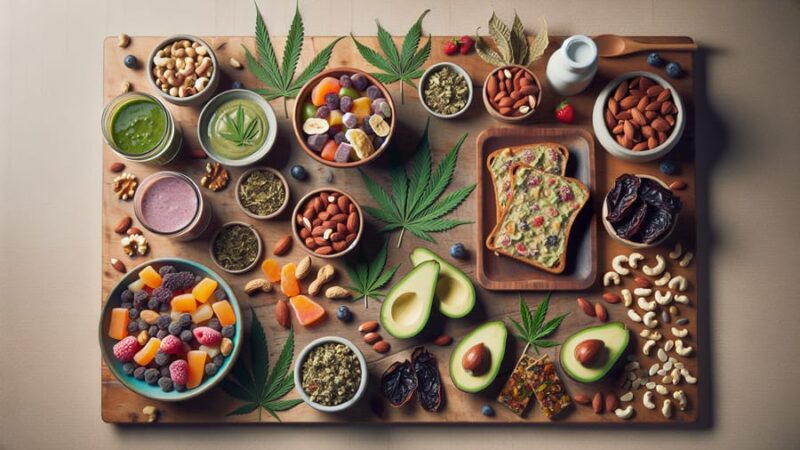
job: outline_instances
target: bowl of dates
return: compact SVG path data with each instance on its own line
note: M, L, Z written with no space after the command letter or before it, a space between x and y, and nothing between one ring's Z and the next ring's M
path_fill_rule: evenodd
M652 176L624 174L617 178L614 185L604 199L602 210L602 219L605 229L613 239L635 248L648 248L657 246L669 237L675 228L682 205L681 201L668 187L664 182Z

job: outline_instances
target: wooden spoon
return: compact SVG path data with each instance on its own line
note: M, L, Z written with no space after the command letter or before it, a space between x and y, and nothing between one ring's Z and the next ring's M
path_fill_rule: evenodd
M670 50L679 50L693 51L697 49L696 43L645 43L637 41L617 35L606 34L596 36L592 38L596 45L598 50L599 57L616 57L644 51L661 50L667 51Z

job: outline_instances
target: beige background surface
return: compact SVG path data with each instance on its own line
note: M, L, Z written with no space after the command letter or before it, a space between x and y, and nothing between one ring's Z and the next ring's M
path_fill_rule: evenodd
M516 9L528 24L546 16L552 33L689 34L708 49L699 65L697 87L706 100L698 105L698 152L706 169L707 191L697 193L708 203L710 232L700 237L709 243L707 267L711 319L713 424L709 429L677 431L634 429L431 427L364 428L254 427L212 428L119 428L101 423L99 411L99 352L95 341L100 267L100 183L101 39L122 31L132 34L250 34L254 25L254 9L251 1L22 1L0 0L0 315L0 448L289 448L405 449L412 448L507 449L540 448L795 448L799 445L797 372L800 364L796 271L800 254L797 227L798 220L800 91L797 87L800 5L797 1L697 2L622 1L482 2L405 0L399 9L397 1L303 1L307 34L374 34L373 17L380 17L389 30L404 30L426 6L434 9L425 22L426 33L462 35L485 23L493 8L505 19ZM285 34L294 4L260 1L272 33Z

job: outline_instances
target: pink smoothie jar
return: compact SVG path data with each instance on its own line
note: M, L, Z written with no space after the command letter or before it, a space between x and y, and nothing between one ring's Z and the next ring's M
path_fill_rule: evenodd
M156 234L180 241L189 241L197 238L205 231L211 220L211 208L198 187L190 178L178 172L164 171L154 173L143 180L134 197L134 209L137 220L147 229Z

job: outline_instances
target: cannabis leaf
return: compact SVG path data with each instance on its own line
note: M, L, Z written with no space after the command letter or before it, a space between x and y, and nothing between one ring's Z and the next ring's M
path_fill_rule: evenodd
M354 285L349 288L354 291L359 295L355 298L363 297L367 309L369 296L380 300L385 295L378 290L383 288L393 276L400 265L393 266L384 272L384 268L386 263L388 242L384 242L381 249L370 263L365 262L360 262L353 266L348 263L346 267L349 276ZM359 262L365 259L359 258Z
M229 395L247 403L230 412L226 415L242 415L258 410L258 418L261 422L262 409L280 422L277 412L288 410L301 403L303 399L295 399L279 400L294 388L294 380L293 375L289 370L293 359L294 345L293 330L290 330L287 340L271 373L268 378L269 366L267 340L262 326L251 307L253 318L250 336L249 351L251 359L249 364L245 362L247 358L240 357L237 361L228 377L222 380L220 387Z
M538 59L544 54L549 42L546 22L542 20L542 28L530 46L521 20L515 11L514 20L511 29L493 13L488 24L489 34L494 42L497 52L479 36L477 30L474 38L476 53L486 62L495 66L517 65L528 66Z
M245 124L245 119L244 108L240 105L235 114L235 119L231 119L231 114L226 114L223 116L224 120L225 131L219 133L222 137L240 147L250 145L254 142L256 136L260 128L260 119L255 117Z
M428 137L429 119L411 164L411 173L407 175L402 166L398 164L391 169L391 196L382 187L364 172L360 171L369 193L378 204L378 208L368 206L363 207L370 215L386 224L380 231L402 230L396 247L400 248L406 230L421 239L431 242L436 242L428 233L445 231L471 221L442 218L451 212L467 198L475 188L475 183L452 192L437 202L449 184L455 170L458 152L467 135L463 134L453 148L441 161L436 169L432 171L430 146Z
M259 9L256 4L257 12L255 37L258 59L253 55L248 48L244 46L247 67L266 87L262 89L254 89L254 91L264 96L268 101L283 97L285 115L288 119L287 98L295 98L304 84L324 69L329 62L334 46L344 37L339 37L316 54L309 64L296 79L294 77L304 42L304 27L298 4L286 39L280 67L265 23Z
M400 81L401 104L404 102L403 84L407 84L413 88L417 88L411 80L421 77L424 71L419 69L429 57L431 49L431 40L429 35L427 43L421 49L417 51L422 34L421 29L423 19L430 10L426 9L410 29L404 38L400 53L396 47L390 34L376 21L378 29L377 36L379 45L384 55L382 56L376 51L361 43L351 36L359 52L364 59L375 67L384 73L372 73L382 84L389 84Z
M544 320L548 310L549 305L550 293L548 293L536 309L535 315L532 315L530 310L520 294L520 317L522 324L511 318L511 320L517 332L516 337L526 343L523 353L527 352L527 350L531 345L538 355L540 347L544 348L558 346L560 343L550 340L543 339L555 331L560 325L563 320L569 313L563 314L545 323Z

